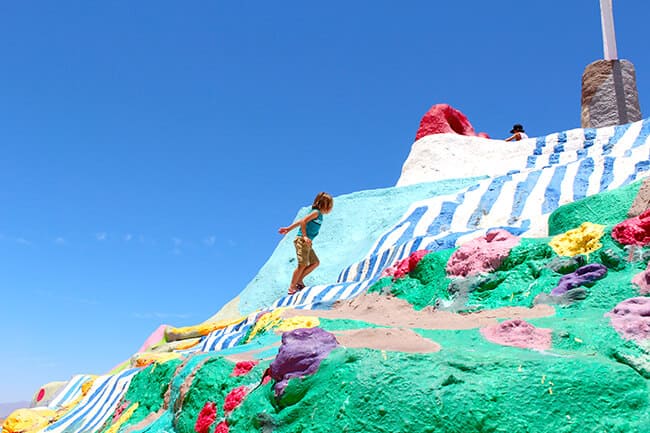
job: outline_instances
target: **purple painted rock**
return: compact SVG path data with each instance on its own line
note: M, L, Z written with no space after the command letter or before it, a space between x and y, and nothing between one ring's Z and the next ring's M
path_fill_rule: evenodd
M625 339L638 341L650 338L650 298L646 297L634 297L621 302L612 310L604 315L610 317L611 323L617 332Z
M274 389L276 397L281 395L286 387L290 378L301 377L315 373L321 362L338 344L334 335L320 328L302 328L287 332L282 335L282 343L275 359L270 366L271 377L276 381Z
M579 268L574 272L561 277L557 287L551 291L551 296L560 296L566 293L570 290L585 284L593 282L604 277L607 272L607 268L601 264L589 264Z

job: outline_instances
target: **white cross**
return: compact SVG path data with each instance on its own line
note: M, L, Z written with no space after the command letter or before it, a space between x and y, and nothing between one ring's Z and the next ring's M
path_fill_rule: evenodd
M604 56L605 60L618 60L614 27L613 11L612 0L600 0L601 14L601 20L603 36L603 40Z

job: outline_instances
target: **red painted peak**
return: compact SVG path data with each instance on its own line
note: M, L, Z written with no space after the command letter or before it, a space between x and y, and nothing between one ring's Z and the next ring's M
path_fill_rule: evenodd
M477 134L468 119L463 113L447 104L438 104L431 107L427 113L423 117L416 135L416 141L425 136L429 135L445 133L455 133L460 135L473 136L479 136L485 138L490 138L486 133L481 133Z

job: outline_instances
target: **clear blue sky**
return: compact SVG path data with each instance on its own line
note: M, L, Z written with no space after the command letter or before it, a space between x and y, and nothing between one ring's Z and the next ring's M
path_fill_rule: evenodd
M603 56L598 0L506 1L333 1L322 3L299 1L109 1L21 1L0 3L0 271L2 350L0 358L0 402L28 399L42 384L83 372L102 373L130 356L159 324L192 325L207 319L244 288L271 254L280 237L276 232L322 189L335 195L395 185L423 114L435 103L448 103L464 112L478 131L504 138L514 122L523 123L532 137L580 126L580 79L585 66ZM650 3L614 1L619 56L635 63L642 110L650 110L650 61L646 44Z

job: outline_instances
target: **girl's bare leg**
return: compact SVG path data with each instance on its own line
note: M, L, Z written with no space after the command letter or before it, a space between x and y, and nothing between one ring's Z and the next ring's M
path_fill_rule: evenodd
M304 285L303 279L314 270L319 266L320 262L316 262L312 263L304 268L297 282L297 283L301 283Z
M298 265L294 272L293 271L291 282L289 287L288 292L291 293L295 292L295 288L297 283L302 280L302 275L307 266L302 265Z

